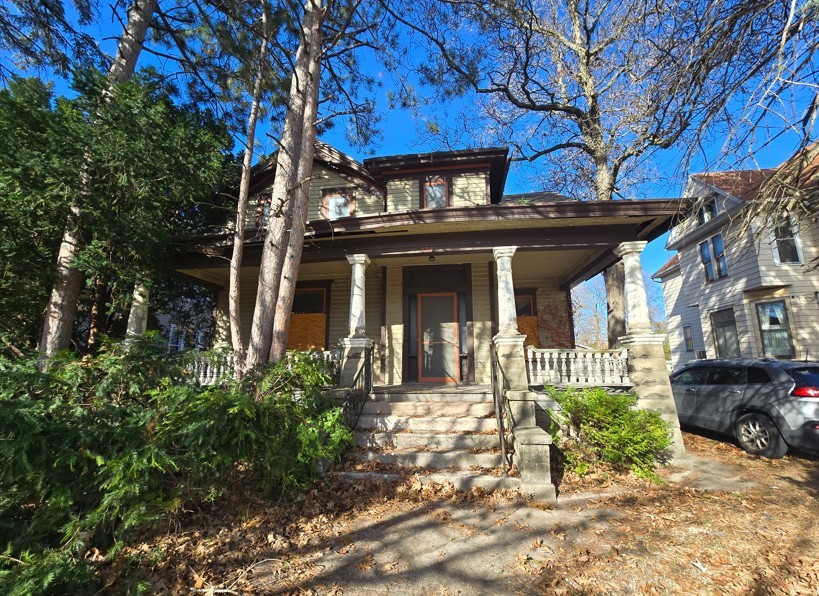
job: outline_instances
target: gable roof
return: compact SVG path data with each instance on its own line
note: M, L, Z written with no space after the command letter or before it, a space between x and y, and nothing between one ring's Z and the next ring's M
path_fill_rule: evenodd
M762 187L776 172L776 168L730 171L694 174L691 178L703 182L736 198L746 201L750 201L757 198Z
M658 271L651 275L651 279L660 279L675 270L679 267L680 259L679 253L675 253Z

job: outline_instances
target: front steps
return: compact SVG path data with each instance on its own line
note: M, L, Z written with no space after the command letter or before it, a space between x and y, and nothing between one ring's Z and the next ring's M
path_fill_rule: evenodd
M504 477L499 473L502 463L491 389L487 387L432 387L420 385L413 387L376 387L363 408L355 434L359 450L351 454L351 468L337 474L350 480L376 477L386 480L398 479L402 473L417 473L422 482L450 482L457 488L463 490L479 487L489 490L520 488L519 478Z

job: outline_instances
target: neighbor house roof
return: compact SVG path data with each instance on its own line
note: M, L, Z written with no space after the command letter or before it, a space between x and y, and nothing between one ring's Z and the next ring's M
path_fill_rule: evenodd
M651 279L660 279L675 270L679 267L680 259L679 253L675 253L658 271L651 275Z
M692 175L693 179L701 181L714 187L732 196L745 201L750 201L756 199L764 183L771 178L776 171L775 167L767 169L729 171L697 174Z

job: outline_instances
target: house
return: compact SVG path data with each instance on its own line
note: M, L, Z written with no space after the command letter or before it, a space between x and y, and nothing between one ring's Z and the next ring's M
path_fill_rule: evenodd
M360 163L322 143L316 154L308 218L308 229L289 334L290 348L328 350L356 334L374 341L377 382L390 386L409 382L489 384L490 339L499 331L499 315L510 309L527 345L539 348L574 349L570 288L596 275L618 259L613 251L623 242L649 241L664 233L678 206L668 201L577 202L550 192L503 196L509 161L505 147L370 158ZM227 291L229 243L216 234L204 249L201 239L176 256L173 265L179 274L218 290L217 342L228 344ZM263 238L250 232L245 246L241 294L245 340L249 335ZM362 330L348 329L354 271L363 276L364 314ZM271 166L256 173L251 192L259 199L258 214L265 215L265 198L275 172ZM496 272L499 263L511 267L513 285L500 300Z
M819 358L819 273L816 269L816 260L819 256L819 230L814 226L804 226L783 208L780 217L767 225L760 217L743 217L755 202L765 200L773 187L770 183L794 162L790 159L778 168L696 174L689 177L684 194L695 202L696 208L672 229L666 247L678 252L651 277L662 283L672 356L672 368L676 370L692 360L704 358ZM816 167L800 177L800 187L816 186Z
M307 230L288 337L291 349L339 350L340 386L355 387L361 371L372 371L380 399L366 406L367 427L380 430L363 438L365 445L409 440L389 433L410 423L402 418L376 418L386 412L426 412L423 444L452 444L453 436L430 438L429 432L478 431L494 426L492 392L501 390L522 472L546 498L555 498L549 478L549 434L538 425L537 396L529 387L544 383L634 385L643 405L661 410L681 442L662 351L663 338L651 333L639 255L646 243L666 232L680 205L668 200L581 202L550 193L503 195L509 163L507 148L485 148L379 157L359 162L329 146L318 143L310 186ZM570 289L620 260L625 262L629 334L623 341L630 353L575 350ZM218 292L217 342L229 344L227 280L232 237L228 231L193 240L182 246L171 264L178 274ZM241 279L242 334L248 339L257 290L265 220L275 165L257 168L252 183L259 218L248 229ZM450 468L456 453L462 465L487 465L464 447L484 449L471 434L435 460ZM376 452L372 455L395 463L402 454ZM430 453L418 452L412 462L429 461ZM413 406L419 395L432 402Z

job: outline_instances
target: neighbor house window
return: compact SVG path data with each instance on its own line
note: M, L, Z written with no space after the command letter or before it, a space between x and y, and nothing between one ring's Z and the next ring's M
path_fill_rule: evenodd
M694 350L692 332L690 326L683 326L683 333L685 348L685 352L693 352Z
M718 213L718 209L715 197L712 197L705 200L702 207L696 213L697 222L701 225L715 218Z
M784 264L800 264L804 262L802 252L801 241L795 227L788 217L776 224L772 232L772 245L774 260L777 265Z
M442 176L429 176L424 178L422 198L423 202L422 208L440 208L447 207L449 200L448 196L449 192L446 178Z
M711 313L711 320L716 350L716 354L718 358L737 358L741 357L741 352L733 309L729 308Z
M354 197L352 191L325 191L323 198L323 216L327 219L337 219L354 215L355 209Z
M723 239L721 233L703 242L699 245L700 255L704 270L705 276L707 281L712 281L728 276L728 271L727 262L725 256Z
M794 358L794 349L789 325L786 305L784 301L776 301L755 304L762 342L764 357L789 358Z

